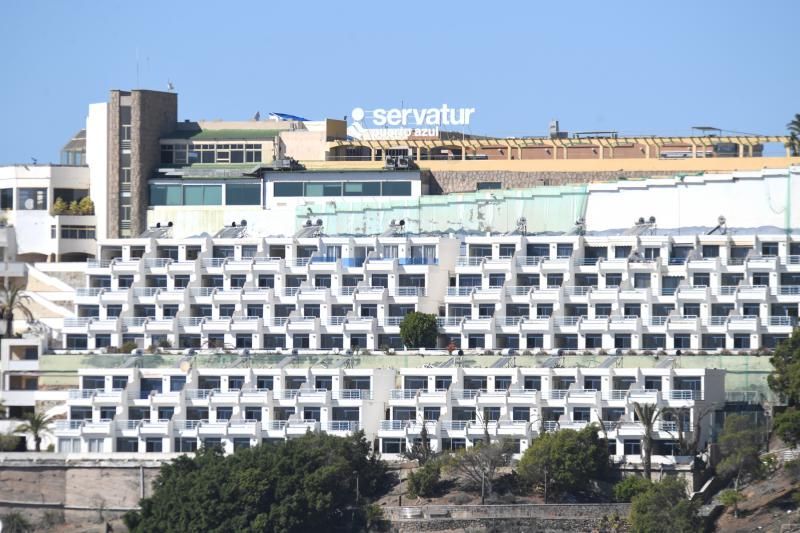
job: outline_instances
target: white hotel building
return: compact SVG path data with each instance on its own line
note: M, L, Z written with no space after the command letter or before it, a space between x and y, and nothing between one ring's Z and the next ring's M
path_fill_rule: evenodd
M139 347L162 346L199 349L219 347L258 350L404 349L398 333L401 319L412 310L439 316L439 349L452 343L463 350L598 351L659 350L706 351L771 349L790 334L797 321L800 298L800 236L780 234L690 235L503 235L455 237L391 234L375 237L312 236L263 238L246 236L246 227L225 228L218 237L168 238L169 228L157 229L151 237L104 241L87 267L87 284L76 292L76 318L65 319L62 338L64 350L95 350L135 342Z
M664 416L654 429L654 465L667 467L689 462L676 448L681 429L688 438L692 431L700 430L699 449L703 448L710 435L713 410L724 404L724 370L672 369L663 364L653 368L617 368L613 356L596 368L558 368L550 358L533 367L502 367L508 359L487 358L493 367L463 367L458 360L440 357L435 367L379 369L371 358L279 356L270 358L254 357L246 367L204 368L186 357L177 368L80 369L81 388L69 392L69 419L57 422L55 433L60 453L170 453L194 451L201 445L220 445L227 451L300 436L309 430L320 430L343 436L361 428L388 460L400 459L426 426L434 450L454 450L472 446L488 433L491 440L507 439L515 445L517 459L540 432L567 428L580 429L590 422L600 423L617 462L639 464L644 427L634 418L633 402L648 403L674 410L674 414Z

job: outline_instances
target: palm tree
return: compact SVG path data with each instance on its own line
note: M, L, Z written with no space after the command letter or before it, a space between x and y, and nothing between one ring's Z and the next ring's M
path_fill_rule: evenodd
M26 295L21 287L12 286L14 287L5 287L2 291L0 299L0 318L6 320L6 330L4 336L9 338L13 333L13 323L15 310L21 312L30 323L34 319L30 310L27 306L31 301L30 297Z
M789 131L790 140L786 144L790 151L792 156L796 156L800 155L800 113L797 113L793 118L786 126Z
M639 421L644 427L644 435L642 443L643 463L644 477L649 480L651 479L652 434L656 422L661 414L661 409L654 404L641 404L634 402L634 411Z
M30 434L33 436L35 443L35 451L40 453L41 449L42 434L49 433L49 427L52 423L52 418L42 413L34 413L25 417L26 422L16 428L15 433Z

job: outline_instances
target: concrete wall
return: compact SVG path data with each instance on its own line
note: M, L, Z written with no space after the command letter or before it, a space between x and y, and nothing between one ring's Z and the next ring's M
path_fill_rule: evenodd
M95 213L97 222L96 233L98 239L104 239L108 237L108 185L107 181L108 167L108 103L97 103L89 105L89 111L86 121L86 141L87 151L86 156L89 169L90 191L91 197L95 199Z
M85 523L99 520L101 513L108 519L119 516L128 510L137 507L140 496L152 496L152 487L160 466L155 462L97 460L66 464L64 459L54 458L50 453L45 460L41 454L5 454L0 471L0 514L14 510L24 513L31 521L39 521L45 512L63 510L68 522Z
M148 200L148 180L156 171L160 163L160 138L173 130L177 121L177 94L152 91L138 91L132 91L132 134L131 157L131 231L134 236L139 234L146 229L146 215Z

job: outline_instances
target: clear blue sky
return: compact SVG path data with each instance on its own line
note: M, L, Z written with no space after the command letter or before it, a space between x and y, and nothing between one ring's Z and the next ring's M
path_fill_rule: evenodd
M613 129L622 133L687 134L691 125L709 125L742 132L781 134L792 115L800 111L800 43L797 38L799 1L543 2L389 1L341 2L262 1L242 2L170 1L31 1L0 2L0 162L57 161L59 149L84 123L88 103L106 100L110 88L146 88L164 90L171 79L179 93L180 119L248 119L256 112L282 111L312 118L342 117L354 107L451 106L476 107L470 131L498 135L544 135L549 119L558 118L565 130Z

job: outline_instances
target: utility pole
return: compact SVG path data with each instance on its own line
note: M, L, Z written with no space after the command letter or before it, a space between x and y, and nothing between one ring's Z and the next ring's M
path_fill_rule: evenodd
M481 505L485 505L485 471L482 470L481 495Z
M545 465L544 472L545 476L544 485L544 503L547 504L548 502L548 467L549 466Z

